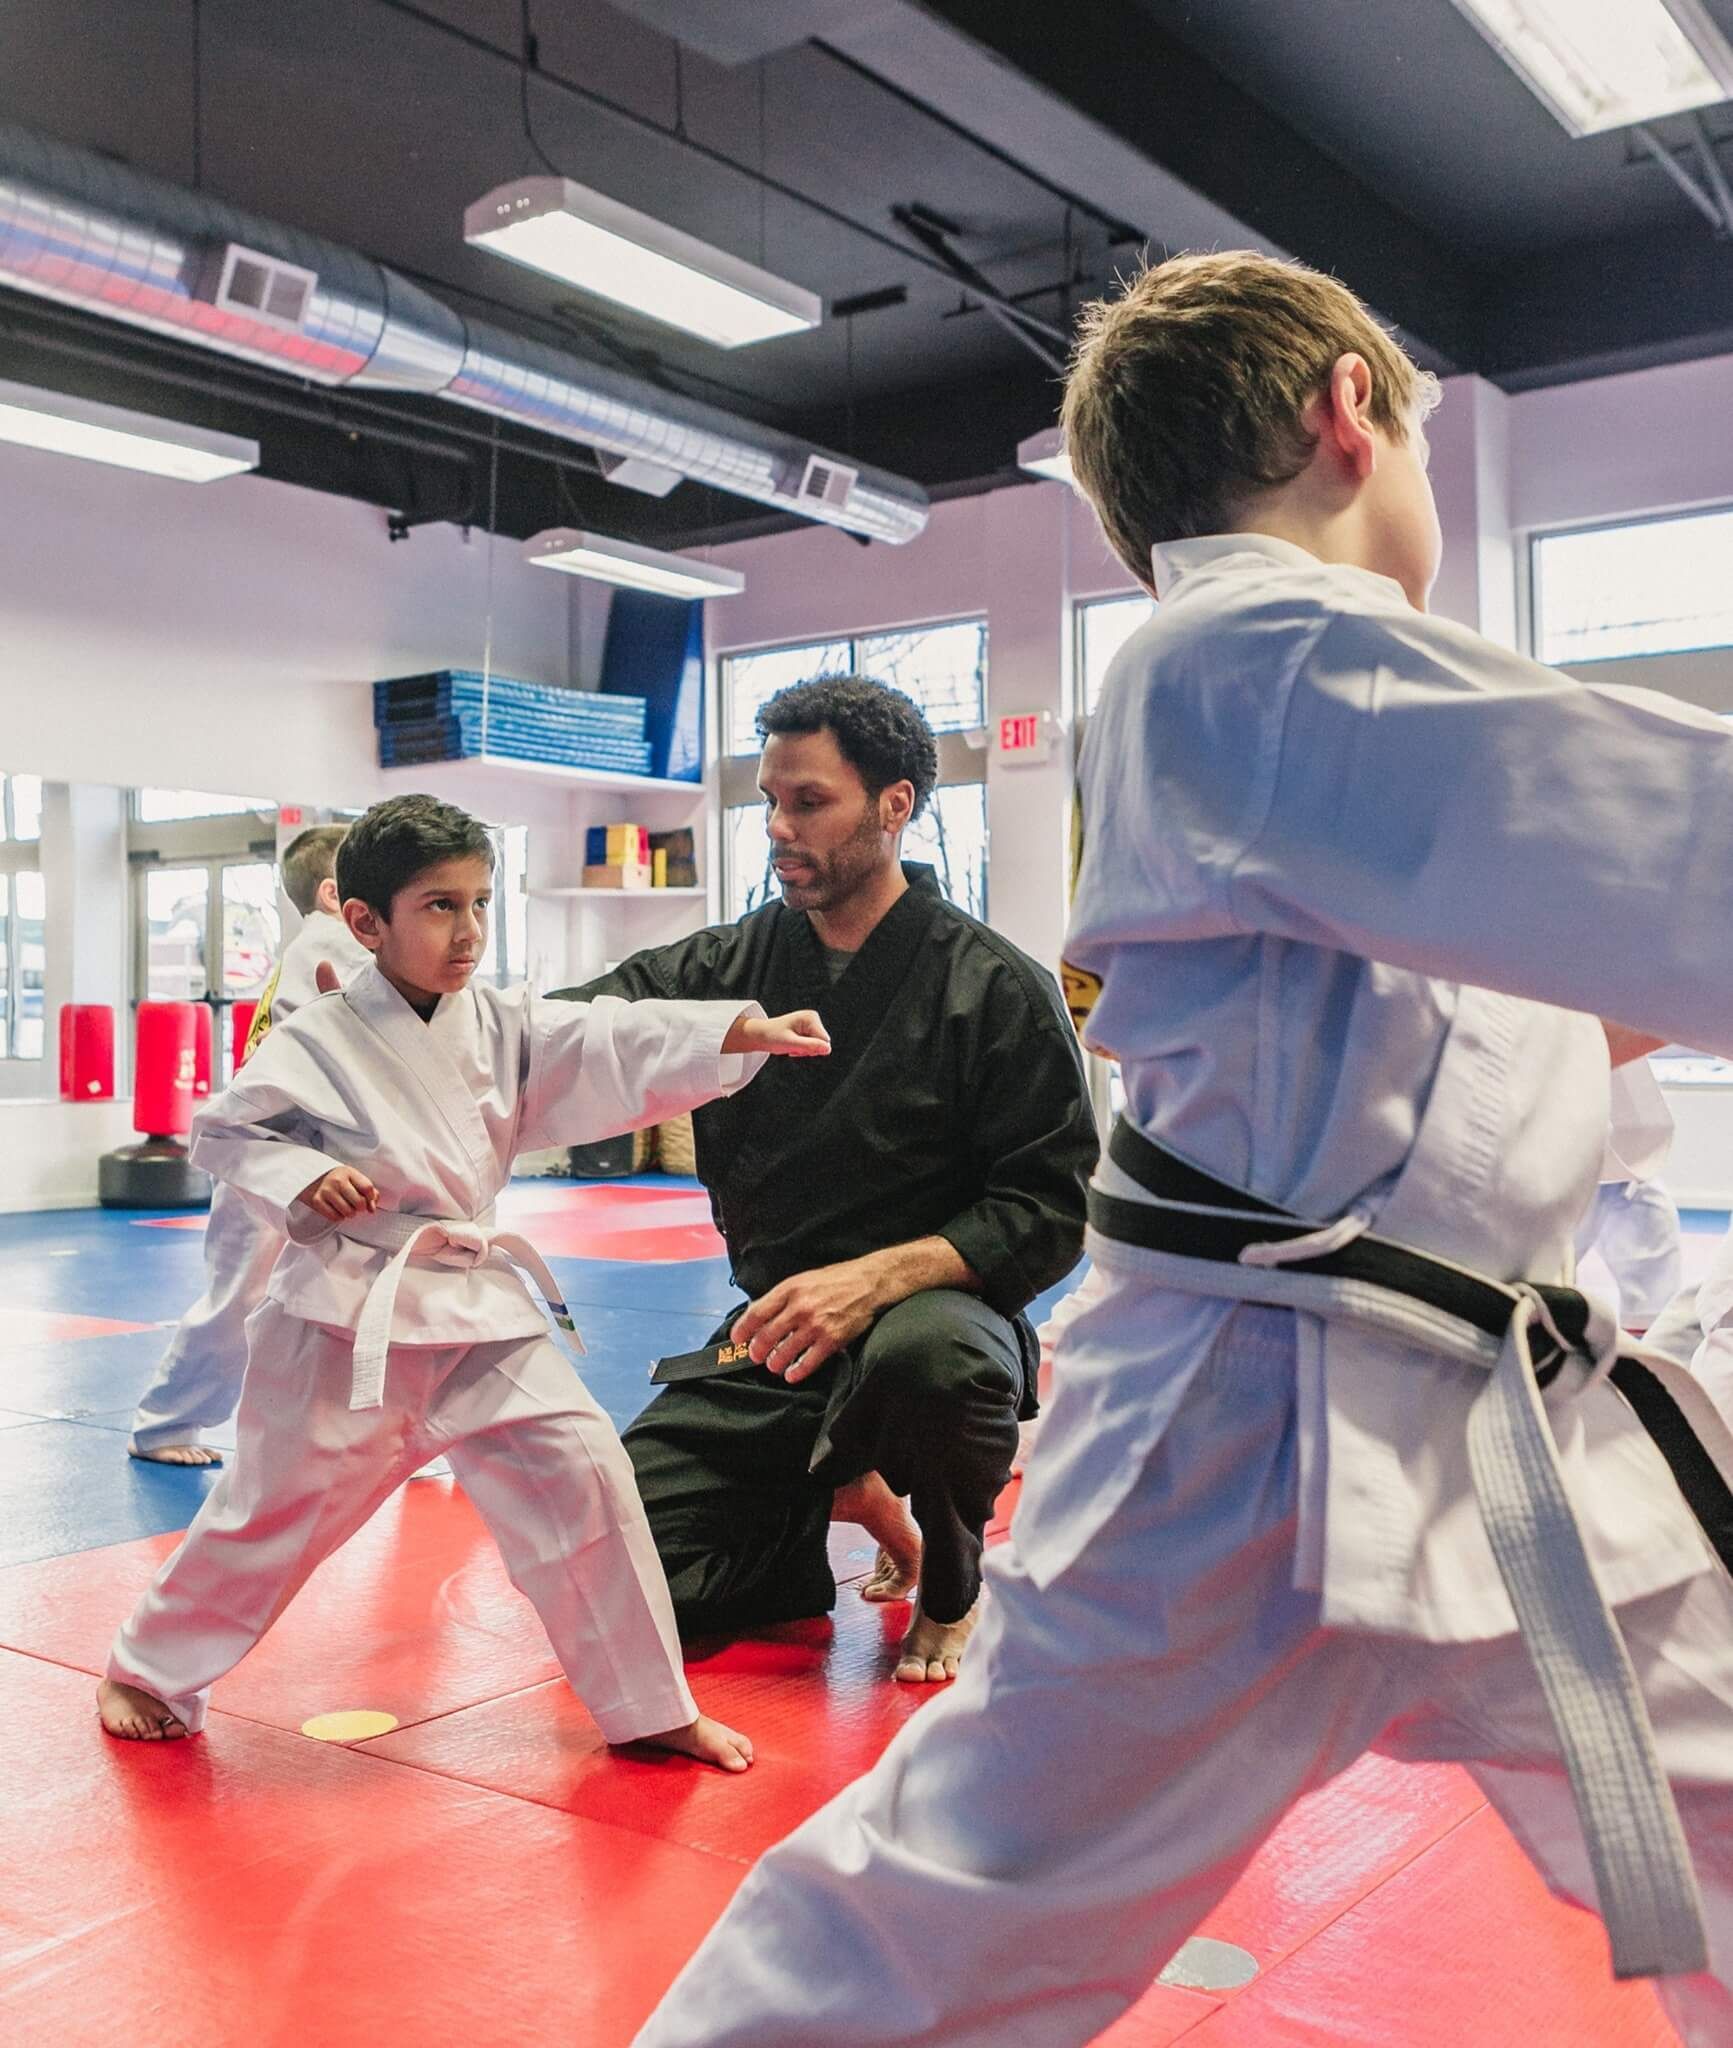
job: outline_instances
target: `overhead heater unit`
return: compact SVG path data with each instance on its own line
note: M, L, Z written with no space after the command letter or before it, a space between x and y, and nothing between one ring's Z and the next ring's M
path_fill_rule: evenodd
M808 460L797 495L801 504L822 506L837 511L845 510L859 475L858 470L815 454Z
M1455 0L1456 5L1571 134L1578 137L1703 108L1733 96L1733 51L1699 0Z
M0 380L0 441L190 482L208 482L256 469L261 453L254 441L44 389Z
M465 241L727 349L815 328L823 321L823 302L811 292L589 188L556 176L531 176L497 188L465 211Z
M1061 428L1054 426L1026 438L1017 445L1017 466L1025 472L1069 484L1075 481Z
M705 599L738 594L745 586L744 574L690 559L679 554L651 549L608 537L570 529L551 529L533 536L523 544L524 558L532 564L624 587L682 599Z

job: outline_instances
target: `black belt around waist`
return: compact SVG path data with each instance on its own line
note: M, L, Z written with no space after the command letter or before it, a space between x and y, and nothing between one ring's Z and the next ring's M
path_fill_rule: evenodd
M1167 1255L1234 1265L1247 1246L1309 1236L1322 1227L1211 1176L1161 1148L1121 1116L1112 1129L1107 1153L1115 1165L1156 1199L1148 1204L1088 1190L1089 1224L1103 1237ZM1368 1232L1334 1250L1285 1262L1282 1271L1365 1283L1428 1305L1495 1338L1503 1338L1518 1298L1517 1288ZM1621 1356L1609 1377L1665 1458L1685 1499L1724 1565L1733 1571L1733 1491L1666 1388L1640 1360ZM1584 1353L1589 1316L1588 1300L1574 1288L1526 1283L1543 1300L1554 1323L1573 1351ZM1536 1376L1543 1386L1556 1376L1564 1357L1556 1349L1535 1355Z

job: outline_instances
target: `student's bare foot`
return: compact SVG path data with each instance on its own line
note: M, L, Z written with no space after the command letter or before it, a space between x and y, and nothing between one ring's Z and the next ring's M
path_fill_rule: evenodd
M861 1588L861 1598L872 1603L888 1603L910 1599L917 1589L922 1551L921 1535L907 1508L875 1470L837 1490L833 1502L831 1520L857 1523L880 1545L874 1569Z
M105 1678L99 1683L97 1702L102 1724L107 1733L119 1739L148 1741L182 1739L188 1734L186 1727L161 1700L141 1689Z
M640 1745L686 1755L729 1772L744 1772L751 1764L755 1753L748 1737L701 1713L691 1724L660 1734L637 1739Z
M914 1615L900 1648L894 1679L904 1683L940 1683L955 1680L967 1641L975 1628L981 1605L978 1599L974 1607L958 1621L943 1624L927 1618L917 1602Z
M129 1446L129 1456L142 1462L154 1462L172 1466L195 1467L220 1466L223 1461L221 1453L205 1446L193 1444L164 1446L156 1449L142 1449Z

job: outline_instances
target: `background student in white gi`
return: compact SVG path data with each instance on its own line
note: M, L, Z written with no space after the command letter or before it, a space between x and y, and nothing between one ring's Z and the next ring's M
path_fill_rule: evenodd
M609 1742L645 1740L739 1771L752 1757L746 1738L699 1714L684 1680L671 1603L622 1446L523 1284L526 1269L556 1306L557 1287L531 1245L493 1226L493 1203L518 1152L592 1140L667 1118L748 1083L769 1053L824 1054L829 1041L810 1012L768 1021L756 1004L600 1001L557 1005L471 983L486 941L493 877L493 843L480 821L429 796L402 796L373 807L338 850L337 882L349 928L374 958L342 991L321 997L271 1032L234 1082L195 1119L194 1160L270 1208L289 1244L273 1270L268 1298L252 1317L234 1460L116 1638L98 1706L109 1733L138 1740L182 1736L203 1726L210 1688L262 1635L307 1577L426 1458L443 1451L498 1543L515 1585L535 1604L564 1670Z
M1658 1987L1691 2048L1733 2043L1733 1585L1637 1411L1574 1349L1562 1356L1540 1412L1525 1342L1544 1305L1530 1287L1492 1285L1510 1321L1503 1345L1418 1307L1374 1324L1350 1287L1258 1261L1150 1249L1123 1226L1122 1209L1207 1245L1209 1232L1109 1159L1095 1178L1097 1298L1064 1335L1052 1403L1009 1542L988 1557L986 1614L956 1687L903 1729L873 1771L766 1856L639 2037L639 2048L1061 2048L1090 2041L1132 2002L1234 1880L1288 1806L1369 1748L1463 1761L1559 1893L1598 1900L1554 1725L1484 1522L1467 1440L1482 1395L1515 1396L1540 1451L1516 1486L1563 1485L1564 1503L1519 1597L1544 1604L1574 1562L1608 1655L1580 1686L1634 1666L1664 1770L1653 1814L1680 1813L1701 1889L1710 1969L1693 1909L1657 1917L1663 1947L1692 1961ZM1162 601L1111 669L1082 763L1084 851L1067 959L1101 980L1088 1042L1121 1060L1134 1162L1156 1151L1239 1200L1290 1211L1320 1250L1375 1233L1503 1283L1562 1283L1608 1132L1609 1058L1655 1042L1599 1023L1733 1051L1733 953L1701 938L1733 920L1733 732L1671 699L1584 687L1424 612L1441 549L1421 423L1433 390L1341 284L1297 267L1232 253L1167 261L1088 314L1064 409L1069 458L1122 560ZM1733 1443L1682 1372L1668 1393L1723 1494ZM1536 1524L1519 1513L1497 1526L1533 1556ZM1594 1354L1612 1370L1617 1328L1594 1317ZM1658 1899L1677 1864L1642 1860ZM1617 1769L1586 1786L1624 1796Z
M201 1442L202 1432L227 1422L238 1402L246 1358L245 1321L265 1297L269 1276L284 1241L268 1210L233 1186L215 1185L204 1241L206 1290L184 1316L136 1410L128 1449L133 1458L178 1465L221 1464L221 1455ZM368 963L369 954L350 932L340 913L335 878L336 850L349 828L323 824L301 832L283 852L280 884L303 921L278 958L256 1011L245 1048L249 1057L274 1023L283 1021L316 995L319 965L330 963L340 982Z

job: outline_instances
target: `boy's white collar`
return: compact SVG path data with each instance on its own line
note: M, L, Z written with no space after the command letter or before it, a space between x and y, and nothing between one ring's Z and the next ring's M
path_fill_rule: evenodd
M1175 541L1152 548L1153 579L1157 592L1165 598L1181 578L1200 569L1236 557L1260 557L1287 567L1362 576L1396 594L1406 606L1407 601L1396 581L1377 572L1339 563L1331 564L1296 544L1262 532L1242 531Z

